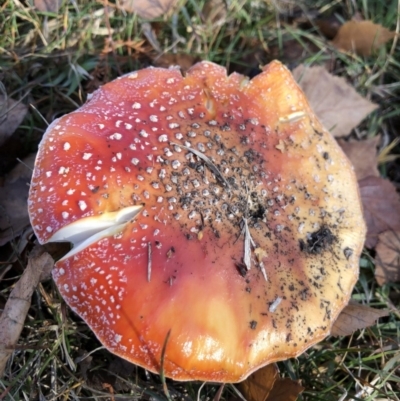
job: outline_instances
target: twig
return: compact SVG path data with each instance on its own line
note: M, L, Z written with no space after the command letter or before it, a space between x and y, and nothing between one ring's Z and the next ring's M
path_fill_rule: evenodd
M169 330L166 335L162 349L160 363L160 379L162 383L164 393L168 401L172 401L166 382L166 380L164 370L164 365L166 349L168 341L170 336L171 330Z
M187 150L194 154L206 163L207 166L211 171L214 175L222 181L224 187L230 188L230 186L228 182L222 174L218 169L207 156L200 152L195 149L179 144L171 142L172 145L175 145Z
M28 264L24 272L12 291L6 304L3 312L0 318L0 376L3 375L8 359L14 351L24 325L25 319L31 304L31 297L35 289L40 281L48 277L53 266L54 262L50 255L44 252L44 248L40 246L36 246L33 250L29 259Z
M147 281L149 282L151 281L152 263L152 253L151 242L148 242L148 255L147 272Z

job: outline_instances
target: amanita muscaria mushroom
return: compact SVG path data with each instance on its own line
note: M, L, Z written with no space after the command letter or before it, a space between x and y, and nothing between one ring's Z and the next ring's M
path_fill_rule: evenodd
M161 351L168 335L163 366L166 376L179 380L238 382L265 364L296 356L328 335L333 322L348 301L358 276L358 263L364 240L365 230L355 176L349 162L328 132L321 126L289 71L277 61L267 65L261 74L250 80L239 74L227 75L224 68L209 62L200 62L182 76L179 69L148 68L129 74L103 86L78 110L55 121L45 134L38 153L29 196L29 214L39 242L70 241L75 247L55 265L53 276L62 295L71 308L86 321L103 344L112 352L153 372L160 372Z

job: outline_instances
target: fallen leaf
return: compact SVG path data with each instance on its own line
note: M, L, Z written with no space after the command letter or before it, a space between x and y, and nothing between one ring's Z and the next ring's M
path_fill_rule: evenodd
M272 389L265 401L296 401L299 395L304 391L304 387L300 383L289 378L281 378L276 380Z
M24 272L12 291L2 313L0 320L0 377L2 376L8 359L14 351L16 345L23 327L27 313L30 307L32 294L40 281L49 278L54 262L50 255L44 252L44 248L40 246L36 246L33 250L29 259L28 264Z
M45 12L50 12L57 13L59 10L61 6L62 2L62 0L34 0L34 6L38 11Z
M378 24L376 24L371 21L356 21L352 20L347 22L341 26L333 41L333 45L340 50L353 52L361 56L368 56L377 50L388 41L394 38L395 32L389 30Z
M376 251L375 264L375 277L379 285L382 285L389 282L400 282L400 231L385 231L378 236L378 242L375 249Z
M205 22L212 26L218 25L222 25L225 21L227 16L227 6L225 0L207 0L204 4L202 11Z
M166 53L161 56L154 59L153 64L158 67L167 68L171 66L179 66L184 73L194 64L200 59L192 55L188 54L180 54Z
M22 103L6 97L0 94L0 145L2 145L14 132L19 126L27 113L27 107Z
M178 2L178 0L121 0L118 5L118 8L125 10L125 11L135 13L142 18L147 20L155 19L161 16L166 14L173 9Z
M391 182L380 177L376 177L370 176L359 181L360 193L364 211L364 216L367 226L367 236L365 245L369 248L374 248L378 241L378 235L383 232L388 230L392 231L396 231L400 230L400 200L395 188Z
M388 310L375 309L365 305L360 304L351 300L350 302L342 311L332 327L331 331L331 335L336 336L346 336L350 335L356 331L374 325L376 321L380 318L388 315Z
M378 161L377 147L380 141L380 137L378 136L372 138L359 141L355 140L346 141L341 139L337 141L353 165L358 181L369 176L374 176L379 177L379 172L377 167Z
M35 158L35 153L23 160L23 163L17 165L6 177L4 186L0 188L0 247L20 234L25 227L29 224L29 219L27 207L27 203L29 187L28 185L30 181Z
M358 126L366 116L378 107L377 105L364 98L356 92L354 88L349 84L343 78L332 75L322 67L317 66L313 67L307 67L303 65L299 65L293 72L295 78L306 95L311 106L325 127L336 137L341 137L350 134L351 130Z
M238 387L247 401L265 401L267 398L273 387L275 382L279 376L278 370L275 364L269 364L259 369L253 373L246 379L242 382L238 384Z

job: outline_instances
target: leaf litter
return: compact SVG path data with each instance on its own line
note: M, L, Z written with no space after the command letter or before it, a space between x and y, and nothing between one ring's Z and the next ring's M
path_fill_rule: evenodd
M375 277L379 285L383 285L390 282L393 283L400 282L400 230L395 231L389 230L378 235L378 242L375 249L376 251L375 264Z
M362 21L351 20L342 25L332 42L335 47L342 51L353 52L360 56L366 57L379 50L380 47L395 37L395 32L389 30L381 25L373 23L374 22L368 20Z
M14 133L24 119L26 115L28 110L25 104L0 94L0 146Z
M378 155L377 148L381 140L380 136L375 136L375 137L359 141L360 140L351 140L347 141L340 139L337 141L346 155L352 163L358 180L361 180L370 176L379 177L380 175L378 168Z
M302 89L305 93L312 108L325 127L336 137L341 137L349 135L353 129L359 125L369 114L378 108L378 105L371 102L360 95L357 92L345 79L331 74L325 68L318 66L308 67L304 65L300 65L294 69L293 74Z
M400 231L400 199L395 187L391 182L380 177L370 176L359 181L360 192L364 211L364 216L367 226L367 236L365 246L371 249L375 247L378 241L378 235L385 231Z
M363 329L374 325L379 318L387 316L389 312L388 310L377 309L352 301L349 302L349 303L340 314L331 329L331 335L336 336L347 336L353 334L357 330Z
M31 154L15 167L5 178L4 183L0 188L0 247L16 237L29 225L29 219L27 205L29 186L36 154Z
M286 377L282 379L279 375L279 371L276 364L269 364L259 369L252 374L245 380L237 385L242 394L247 401L296 401L299 395L304 391L304 387L299 382Z

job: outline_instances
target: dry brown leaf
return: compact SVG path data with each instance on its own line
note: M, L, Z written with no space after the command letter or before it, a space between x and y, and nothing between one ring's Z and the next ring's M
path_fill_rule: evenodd
M385 231L378 236L378 242L376 248L376 256L375 277L379 285L382 285L389 282L400 282L400 231Z
M54 263L50 255L44 252L44 248L38 245L31 253L27 266L22 276L16 284L9 297L0 318L0 378L2 375L8 359L13 352L18 341L19 337L24 325L25 319L31 303L31 297L39 281L47 279L49 276Z
M252 374L245 380L237 385L247 401L265 401L273 387L275 382L279 376L278 370L275 364L270 364L259 369Z
M300 383L289 378L281 378L276 380L272 389L265 401L296 401L299 395L304 391L304 387Z
M361 56L368 56L377 50L388 41L394 38L395 32L389 30L377 24L375 24L371 21L356 21L352 20L347 22L341 26L336 36L333 41L333 45L340 50L347 51L351 51Z
M28 185L30 181L35 158L34 153L23 160L23 164L19 164L10 172L6 178L4 186L0 188L0 247L12 239L19 235L24 228L29 224L29 219L27 207L27 203L29 187Z
M27 107L22 103L6 97L0 94L0 145L2 145L14 132L19 126L27 113Z
M59 10L61 6L62 2L62 0L34 0L34 5L37 10L43 12L50 12L57 13Z
M331 335L336 336L346 336L351 335L354 331L374 325L377 320L382 317L387 316L389 312L386 310L375 309L365 305L359 304L357 302L351 301L343 310L333 325L331 331Z
M380 177L373 177L371 176L359 181L360 193L364 211L364 215L367 225L367 236L365 245L369 248L374 248L377 243L379 234L387 230L394 231L400 230L400 200L395 188L391 182Z
M377 167L378 161L377 147L380 141L380 136L375 136L377 137L359 141L354 140L346 141L339 138L338 142L344 152L350 160L354 167L357 178L359 181L369 176L374 176L379 177L379 172Z
M118 8L122 9L129 12L135 13L142 18L150 20L154 19L166 14L172 10L178 2L178 0L120 0L118 4Z
M317 66L313 67L307 67L303 65L299 65L292 73L305 93L312 108L327 129L336 137L341 137L350 134L351 130L358 126L366 116L378 107L377 105L364 98L356 92L354 88L346 82L343 78L331 75L325 68Z
M227 6L225 0L207 0L204 4L202 11L205 22L211 25L218 25L222 24L226 20L227 12Z

